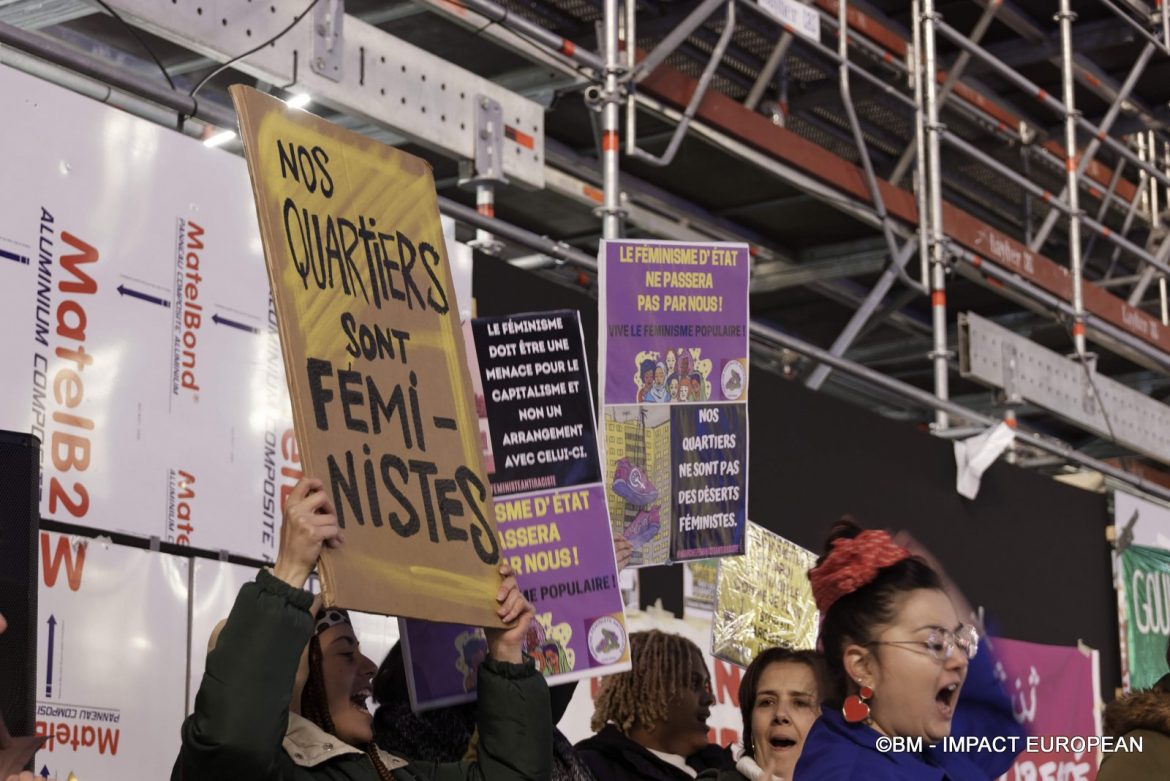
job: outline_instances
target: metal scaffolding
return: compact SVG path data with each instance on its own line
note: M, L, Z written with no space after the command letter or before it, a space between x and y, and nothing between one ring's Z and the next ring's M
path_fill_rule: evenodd
M494 102L504 107L488 134L471 126L481 108L459 107L469 129L429 136L429 118L388 109L370 94L375 54L413 67L423 53L401 54L403 44L378 26L411 15L408 4L363 10L364 20L346 16L343 53L361 68L333 85L295 68L298 43L283 43L236 66L270 83L312 83L333 106L471 166L466 196L441 198L442 211L477 229L484 247L511 243L593 272L587 251L596 239L635 235L673 239L747 241L754 252L752 295L775 295L800 285L849 315L817 340L798 338L773 324L782 312L754 310L753 337L761 349L781 348L807 356L802 378L810 387L834 389L830 373L839 371L908 400L933 416L932 430L1018 420L1023 444L1128 481L1128 473L1036 431L1007 393L985 411L967 409L951 399L972 392L959 364L957 315L986 305L988 290L1062 328L1053 347L1074 355L1092 381L1099 357L1170 375L1170 341L1165 279L1170 272L1170 110L1157 85L1170 80L1170 28L1165 7L1134 1L1060 2L1057 14L1045 0L918 0L888 18L843 0L706 0L662 6L627 0L418 0L418 7L474 32L474 41L520 57L564 86L553 101L585 103L598 147L547 137L540 106L495 83L435 60L436 67L487 112ZM94 94L74 77L44 72L45 59L121 91L117 101L160 122L172 116L158 106L222 127L235 123L227 110L77 51L66 42L0 23L0 43L21 50L22 66ZM144 29L222 62L233 52L236 17L198 30L161 12L148 0L114 0L110 3ZM758 200L724 210L671 174L703 155L710 168L776 184ZM516 184L554 195L595 222L585 233L521 228L495 216L522 212L534 202ZM911 383L884 375L858 360L871 347L884 354L901 349L916 368ZM800 230L819 222L847 227L849 239L805 247ZM785 232L767 224L793 203L806 210L804 222ZM1124 69L1095 55L1116 39L1130 48ZM479 161L484 136L493 141L501 165L487 173ZM905 344L871 344L885 330ZM376 83L396 89L393 68ZM430 98L416 83L411 98Z

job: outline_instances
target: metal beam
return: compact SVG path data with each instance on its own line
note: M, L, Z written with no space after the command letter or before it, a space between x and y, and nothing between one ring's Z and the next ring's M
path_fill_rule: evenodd
M835 340L830 350L830 354L841 357L851 346L872 317L877 311L902 271L909 259L918 249L918 241L913 237L908 239L870 291L866 298L854 313L845 327ZM822 362L809 377L805 384L811 389L816 390L820 389L832 370L831 364Z
M1068 359L974 313L960 315L959 336L962 375L1030 401L1098 435L1112 439L1118 444L1170 464L1170 442L1164 434L1170 430L1170 407L1109 377L1097 374L1095 368L1075 359Z
M789 195L718 209L716 213L721 216L738 216L764 210L808 204L817 202L812 196L802 193Z
M999 425L998 419L972 411L956 403L941 399L931 393L899 381L843 358L838 357L814 345L754 319L750 327L751 336L758 341L791 350L863 380L868 384L894 393L919 405L971 423L983 426ZM1170 490L1152 483L1137 475L1077 452L1066 443L1021 430L1016 433L1017 442L1031 446L1115 478L1161 498L1170 499Z
M1031 45L1044 47L1049 39L1049 35L1032 17L1022 10L1011 0L975 0L978 4L984 7L994 2L1000 2L997 19L1021 36ZM1075 75L1079 84L1098 95L1108 103L1112 102L1119 88L1118 82L1084 55L1077 54L1074 46ZM1154 115L1153 111L1139 99L1130 99L1127 109L1136 113L1148 127L1165 127ZM1046 59L1059 67L1059 45ZM1131 29L1130 33L1137 39L1137 33ZM1124 26L1124 22L1113 19Z
M183 93L171 89L164 81L145 79L140 75L77 52L69 47L42 35L25 31L0 21L0 43L98 80L118 89L137 95L167 108L221 127L236 127L235 113L209 101L198 102Z
M503 134L501 171L511 182L539 189L543 184L544 107L348 14L333 45L337 64L325 71L323 56L314 57L317 30L313 23L283 6L256 4L226 4L213 16L201 13L193 4L161 4L153 0L108 0L126 19L161 37L225 61L266 38L287 29L281 37L232 64L234 69L276 84L296 84L323 105L342 108L385 125L424 146L462 160L475 159L478 136L475 123L482 99L498 102L512 132Z
M0 3L0 22L27 30L35 30L60 24L97 13L99 9L95 4L78 0L45 0L36 3L20 2Z
M1011 39L988 45L986 49L1004 64L1017 68L1049 61L1060 60L1060 32L1043 33L1038 28L1032 27L1036 34L1027 36L1023 39ZM1079 23L1073 35L1073 49L1078 52L1088 52L1103 48L1129 44L1139 39L1132 30L1117 18L1106 18L1101 20ZM1017 25L1024 26L1020 19L1014 18L1012 26L1015 30ZM975 72L989 72L985 66L979 66ZM984 7L990 7L991 3L986 3Z
M749 292L756 294L809 285L813 283L865 275L875 273L885 266L888 254L883 241L877 247L860 251L844 252L838 256L803 260L799 265L775 268L776 264L756 264L753 270Z

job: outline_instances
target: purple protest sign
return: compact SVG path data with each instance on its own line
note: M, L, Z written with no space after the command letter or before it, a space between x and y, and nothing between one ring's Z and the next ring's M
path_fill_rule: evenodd
M720 405L676 405L671 408L674 517L675 521L671 536L671 560L678 561L740 554L744 553L747 497L746 488L747 432L745 404Z
M551 685L629 669L629 647L604 488L598 481L601 474L588 375L584 367L583 339L578 314L570 310L474 320L465 330L480 418L481 439L489 466L501 546L527 599L537 608L524 648ZM412 706L419 711L475 700L476 671L488 648L481 629L468 626L399 619Z
M1015 717L1028 733L1023 752L1002 779L1008 781L1053 778L1087 781L1095 776L1097 768L1096 751L1076 751L1076 740L1101 735L1096 716L1099 690L1096 653L1074 647L1043 645L994 637L992 649L997 658L996 677L1000 679L1012 702Z
M515 571L522 590L537 609L524 648L551 685L629 668L629 650L611 539L597 520L599 511L604 518L605 496L600 484L588 487L515 496L496 500L497 522L505 555ZM481 630L465 626L401 619L400 630L406 653L414 708L421 711L475 699L475 670L487 651Z
M604 241L600 251L602 321L600 331L605 478L613 528L633 545L632 567L744 553L747 485L748 290L750 263L747 245L638 241Z
M632 404L701 401L747 401L749 255L747 245L636 241L605 241L601 251L604 267L601 296L605 310L603 322L603 387L605 404Z

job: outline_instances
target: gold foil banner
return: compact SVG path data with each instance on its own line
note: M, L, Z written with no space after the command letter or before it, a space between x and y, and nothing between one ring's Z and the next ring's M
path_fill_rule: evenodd
M806 572L817 561L814 554L749 521L747 525L747 550L744 556L719 559L714 612L712 653L716 657L746 667L760 651L775 646L802 649L815 648L820 619Z

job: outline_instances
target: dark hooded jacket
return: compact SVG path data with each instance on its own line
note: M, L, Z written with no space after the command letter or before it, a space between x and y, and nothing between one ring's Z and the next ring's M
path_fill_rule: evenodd
M181 749L172 772L171 781L379 781L378 771L364 751L346 744L289 710L297 666L313 631L309 592L289 586L265 570L242 588L214 649L209 654L193 712L183 724ZM552 736L548 687L530 661L522 665L497 662L489 658L480 667L477 717L480 740L477 760L448 763L416 762L381 752L381 759L397 781L547 781L550 775Z
M1163 781L1170 778L1170 675L1166 675L1151 689L1131 693L1111 703L1105 710L1104 722L1105 734L1116 738L1141 739L1141 751L1122 751L1105 754L1097 777L1098 781Z
M578 754L598 781L691 781L692 777L679 768L664 761L636 742L625 735L613 724L608 724L597 734L576 744ZM730 750L716 745L711 745L698 753L687 758L687 764L698 773L707 770L734 769L735 765Z

